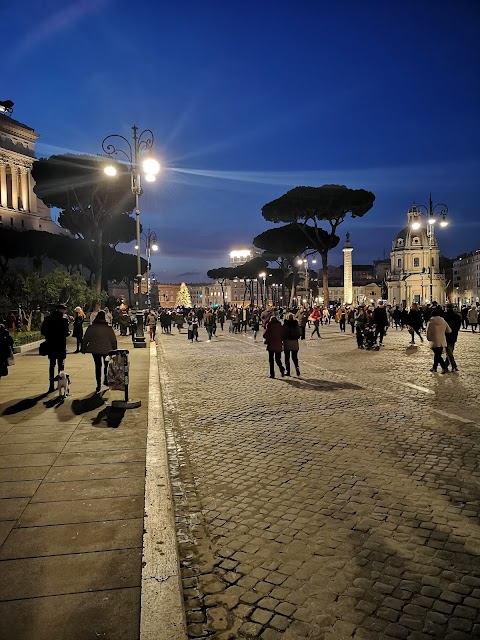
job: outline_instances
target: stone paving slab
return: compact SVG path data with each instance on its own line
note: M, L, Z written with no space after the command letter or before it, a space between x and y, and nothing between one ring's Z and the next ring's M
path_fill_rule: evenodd
M118 520L59 525L51 527L32 527L16 528L11 534L0 549L0 560L8 559L83 553L116 549L138 548L138 539L143 530L143 518L136 518L122 521Z
M140 616L140 587L119 589L61 595L4 602L0 602L0 619L8 621L8 626L0 625L0 640L11 640L17 638L24 640L47 640L68 638L68 640L94 640L108 638L119 640L132 640L138 637L138 620ZM69 621L68 637L65 634L65 620Z
M15 600L55 595L131 587L139 587L141 578L141 549L112 550L99 552L37 557L2 561L2 583L0 583L0 600Z
M75 523L99 522L112 520L117 521L142 517L144 508L143 494L136 496L107 497L84 500L77 500L31 503L23 507L19 506L16 514L21 510L16 527L34 527Z
M184 334L159 339L160 369L166 417L189 637L246 638L297 640L304 637L320 640L456 639L480 637L480 440L478 372L480 364L480 343L476 336L461 336L456 350L461 374L435 375L429 372L433 355L425 345L411 350L405 334L389 331L385 345L379 353L357 350L354 336L339 334L337 325L321 328L323 339L302 341L300 355L301 378L268 379L268 361L261 340L256 345L250 336L221 334L212 342L188 343Z

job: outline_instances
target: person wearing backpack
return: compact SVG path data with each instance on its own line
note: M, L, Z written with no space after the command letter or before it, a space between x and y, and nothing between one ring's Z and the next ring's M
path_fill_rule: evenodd
M301 336L301 330L298 322L292 313L288 313L284 321L282 334L284 347L286 376L290 376L290 355L295 367L297 376L300 376L300 372L298 359L299 343L299 339Z

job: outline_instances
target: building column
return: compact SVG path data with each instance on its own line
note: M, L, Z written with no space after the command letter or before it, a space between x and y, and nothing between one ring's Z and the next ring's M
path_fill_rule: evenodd
M22 168L20 175L21 193L21 197L23 209L26 213L30 210L29 205L29 196L27 168Z
M18 168L14 164L10 165L11 171L12 198L12 208L17 211L19 207L18 192Z
M352 267L352 256L353 248L350 242L350 235L348 232L346 235L346 241L344 246L342 250L344 255L344 298L343 302L346 304L352 304L353 300L353 290Z
M4 163L0 163L0 205L5 208L7 208L7 191L6 170L6 166Z
M35 193L33 189L34 185L34 181L31 172L31 167L29 167L27 175L29 187L29 205L30 203L29 211L33 213L37 213L37 198Z

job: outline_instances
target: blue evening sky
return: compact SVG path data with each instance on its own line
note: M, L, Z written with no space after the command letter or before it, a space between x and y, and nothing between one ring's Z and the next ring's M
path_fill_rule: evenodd
M334 183L371 190L377 195L374 207L363 219L346 222L341 228L342 237L350 230L355 263L365 263L389 253L392 239L406 221L406 212L413 202L428 204L430 190L434 201L448 204L451 225L437 234L442 253L450 256L480 248L479 194L480 176L480 48L478 44L480 4L477 0L341 0L241 0L41 0L0 4L2 98L15 101L14 117L39 131L38 157L61 152L100 153L102 138L111 133L131 134L131 125L154 130L156 154L164 169L156 184L147 184L141 200L142 224L157 231L161 251L152 260L154 273L161 282L205 281L207 268L228 265L228 251L251 243L254 236L270 226L261 216L261 206L295 186ZM341 250L332 251L330 264L341 263Z

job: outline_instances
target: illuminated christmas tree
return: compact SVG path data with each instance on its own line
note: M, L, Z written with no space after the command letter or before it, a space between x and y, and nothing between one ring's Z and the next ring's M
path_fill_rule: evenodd
M185 283L181 283L181 285L176 297L176 307L190 307L192 306L190 294L188 288Z

